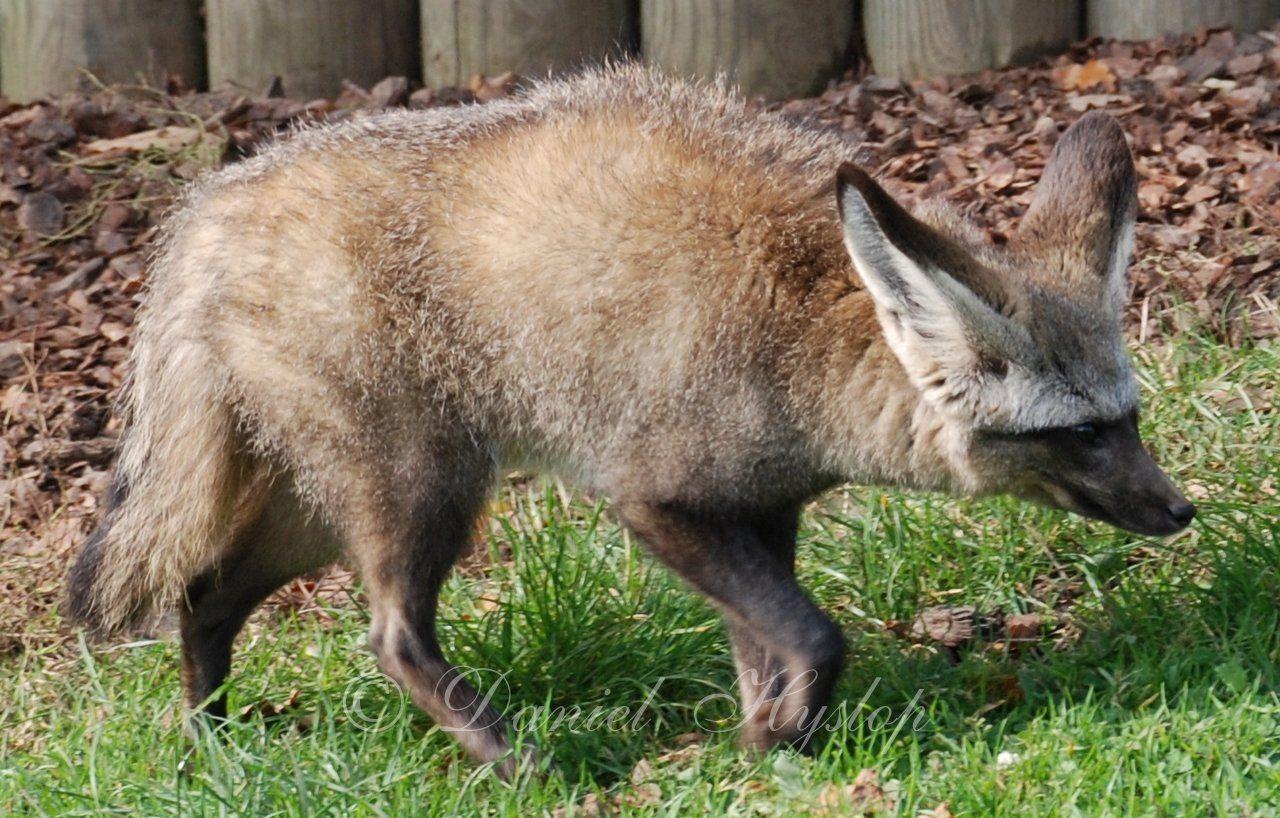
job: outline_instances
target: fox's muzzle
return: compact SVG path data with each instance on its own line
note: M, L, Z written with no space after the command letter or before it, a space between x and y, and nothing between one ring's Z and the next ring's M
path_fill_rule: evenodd
M1136 422L1130 420L1108 425L1105 435L1085 451L1077 451L1059 460L1056 468L1046 471L1043 476L1045 490L1059 506L1139 534L1155 536L1171 535L1185 529L1195 517L1196 508L1174 485L1147 451L1138 434Z

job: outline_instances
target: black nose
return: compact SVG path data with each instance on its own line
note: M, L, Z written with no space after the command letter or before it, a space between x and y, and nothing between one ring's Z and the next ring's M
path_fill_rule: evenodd
M1179 525L1184 526L1188 524L1194 519L1196 512L1196 507L1191 503L1184 500L1173 504L1168 507L1168 511L1170 515Z

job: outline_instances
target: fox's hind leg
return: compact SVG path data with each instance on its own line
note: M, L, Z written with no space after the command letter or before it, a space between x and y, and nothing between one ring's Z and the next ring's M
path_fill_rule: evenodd
M190 708L220 718L226 715L226 696L216 695L230 670L233 642L249 615L272 592L294 578L335 560L339 547L331 532L298 501L289 480L281 478L262 488L267 499L245 521L226 560L187 585L185 603L180 607L182 650L182 677L186 702Z
M720 608L732 635L736 659L746 679L742 686L744 713L741 740L747 746L766 748L781 743L804 743L822 718L845 654L841 630L803 593L794 576L790 552L795 510L712 515L674 505L628 501L615 507L625 523L635 531L655 555Z
M496 762L499 775L510 779L517 771L505 720L465 678L465 672L446 661L436 634L436 616L440 587L470 540L493 478L493 462L480 452L461 447L442 447L438 456L425 458L408 484L402 483L393 491L356 493L348 511L353 517L349 536L369 594L372 616L369 642L384 672L409 693L412 700L481 763Z

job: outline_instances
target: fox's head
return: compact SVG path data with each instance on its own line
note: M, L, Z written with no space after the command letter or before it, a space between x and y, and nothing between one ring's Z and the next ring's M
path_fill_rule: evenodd
M1056 145L1026 215L1008 245L998 249L980 241L975 231L941 210L908 213L865 173L851 164L840 168L837 187L845 243L871 296L886 339L924 399L944 418L966 475L979 491L1004 491L1097 518L1140 534L1167 535L1183 529L1196 511L1150 457L1137 434L1138 392L1125 348L1122 320L1136 209L1136 172L1121 129L1109 115L1091 112L1066 131Z

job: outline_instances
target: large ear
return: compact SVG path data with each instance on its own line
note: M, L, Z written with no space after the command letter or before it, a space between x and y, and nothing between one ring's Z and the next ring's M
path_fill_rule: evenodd
M844 238L855 267L877 306L877 315L891 347L919 388L927 393L942 390L948 402L960 397L960 392L989 377L1003 377L1016 344L1016 327L977 293L992 287L981 266L966 251L911 215L862 170L852 164L842 165L837 176L837 195Z
M1137 178L1131 154L1120 125L1109 115L1097 110L1080 118L1061 136L1051 155L1017 235L1017 241L1047 262L1040 274L1051 284L1068 291L1100 291L1117 311L1122 307L1127 291L1127 270L1132 251L1134 223L1137 209Z

